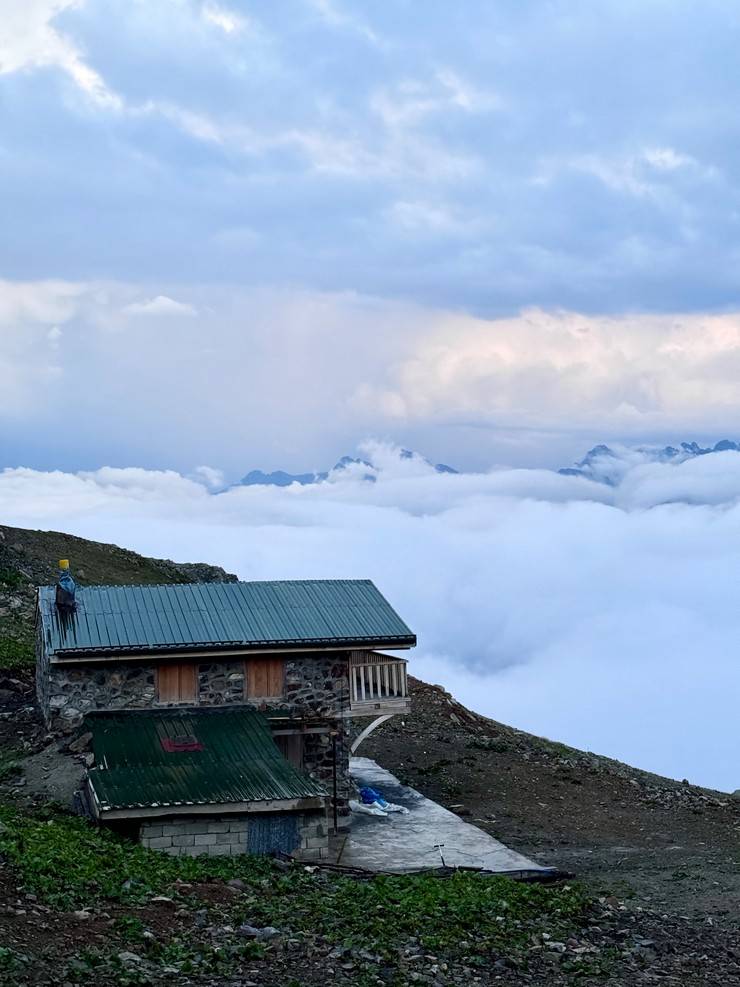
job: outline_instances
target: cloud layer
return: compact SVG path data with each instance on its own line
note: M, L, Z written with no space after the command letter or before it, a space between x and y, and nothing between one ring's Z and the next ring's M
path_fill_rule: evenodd
M361 435L379 434L460 468L487 468L495 462L563 465L592 443L620 438L712 438L740 431L740 396L736 384L740 358L740 313L596 316L528 309L513 317L484 319L464 313L352 294L161 284L155 287L117 282L5 282L0 282L0 420L8 428L3 465L85 467L104 461L117 465L172 466L186 472L199 462L210 462L237 478L253 468L307 471L324 468L352 449ZM56 427L63 414L74 414L74 428Z
M421 20L407 3L363 4L356 0L289 0L285 4L166 0L159 3L89 0L2 0L3 37L0 43L0 165L6 201L0 267L8 276L287 284L408 299L443 308L464 306L488 317L532 305L589 311L688 310L734 305L737 297L738 154L736 30L740 14L723 0L702 4L604 0L597 5L561 0L495 4L474 0L464 8L432 1Z
M206 469L190 480L177 473L109 468L78 474L7 470L0 474L0 515L9 523L62 530L120 543L146 553L221 564L245 578L373 577L420 636L411 669L424 678L440 682L476 710L523 728L680 778L730 790L740 786L736 757L736 699L740 685L736 648L740 626L735 590L740 551L740 453L719 453L678 464L635 463L617 488L545 471L501 470L486 474L440 475L417 459L402 461L394 450L376 444L368 451L383 468L376 484L364 483L349 472L335 483L283 489L251 487L211 494L212 476Z

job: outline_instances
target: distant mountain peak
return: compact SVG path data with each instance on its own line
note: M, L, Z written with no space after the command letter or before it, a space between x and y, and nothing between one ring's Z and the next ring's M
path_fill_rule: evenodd
M280 469L267 473L259 469L253 469L239 481L239 485L248 486L258 485L286 487L294 483L304 486L324 482L344 471L357 469L359 473L364 470L361 477L366 482L376 482L380 467L366 459L343 455L330 470L298 474L293 474ZM445 463L434 464L414 451L403 448L397 453L400 460L418 459L430 466L439 474L458 474L457 470Z
M729 451L740 452L740 443L724 438L710 447L702 447L696 441L680 443L680 447L671 446L659 447L639 446L626 450L626 455L621 455L604 444L599 444L588 451L584 457L573 466L559 468L558 473L564 476L576 476L612 486L617 486L628 467L628 457L639 457L644 462L671 462L677 464L696 457Z

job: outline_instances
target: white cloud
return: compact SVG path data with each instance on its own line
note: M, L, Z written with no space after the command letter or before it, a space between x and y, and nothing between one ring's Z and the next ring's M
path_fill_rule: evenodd
M74 315L80 306L80 300L89 290L89 284L55 280L37 281L0 281L0 326L9 329L23 323L53 324L66 321Z
M460 112L471 114L487 112L500 107L500 100L494 93L480 91L463 79L449 67L438 70L431 79L427 80L409 78L377 90L370 98L371 110L390 128L406 127L418 125L428 117L441 113Z
M302 158L315 173L324 175L347 177L363 181L391 178L421 178L434 182L459 179L473 175L480 169L480 163L474 156L448 149L444 144L422 135L396 128L389 133L358 133L355 119L339 119L320 127L260 128L162 102L150 102L139 112L162 115L196 140L227 148L247 157L257 158L276 151L289 152Z
M715 182L720 175L715 165L707 165L673 148L655 146L633 152L576 154L565 158L555 158L540 160L532 182L537 185L547 185L565 172L576 172L592 176L612 191L637 198L653 199L656 205L663 204L676 210L681 200L678 190L667 182L675 173L684 172L703 182Z
M402 200L394 203L385 213L391 223L406 232L417 235L470 236L477 232L483 224L478 217L469 217L462 215L459 211L444 203L415 200L409 201Z
M246 18L231 9L224 7L212 2L208 2L203 5L202 11L205 20L209 23L219 28L228 35L240 32L247 27L248 23Z
M717 454L677 465L634 463L618 489L544 471L503 469L487 474L437 475L418 460L399 459L398 451L374 442L370 451L380 468L375 484L350 477L341 482L285 489L246 487L213 496L202 483L171 472L113 468L78 474L7 470L0 474L0 513L6 523L64 530L125 545L150 555L215 562L248 578L372 577L419 635L419 648L410 656L413 673L440 682L475 709L516 726L676 777L732 790L740 785L735 739L740 667L735 654L740 625L736 596L736 576L740 546L740 453ZM664 503L691 490L695 504Z
M686 166L696 164L695 160L691 157L681 153L669 147L656 147L647 149L644 153L644 158L646 162L654 168L660 171L673 171Z
M130 447L127 434L105 423L134 392L137 396L129 417L136 418L139 455L161 457L164 447L180 466L194 459L245 472L251 465L265 468L324 469L362 435L379 432L412 444L433 442L439 458L489 464L505 453L497 438L511 428L537 436L523 461L551 463L552 435L588 434L585 441L660 435L723 434L740 416L740 313L610 316L530 310L509 318L494 319L348 294L175 285L144 286L109 283L0 283L0 364L3 384L0 415L32 411L34 422L52 422L58 395L53 386L33 387L40 374L48 374L40 354L62 369L85 421L87 450L97 441L112 455ZM467 428L478 429L477 438L470 434L463 452L458 439ZM331 379L332 387L306 386L306 382ZM184 425L196 403L198 418ZM414 209L404 219L422 222ZM439 429L445 429L445 447L440 447Z
M502 101L498 93L491 90L482 90L465 80L456 72L447 66L436 71L436 79L448 91L450 104L470 114L488 112L502 108Z
M127 314L135 316L180 316L193 317L197 315L197 311L194 306L188 303L180 302L165 295L159 295L151 299L143 302L136 302L126 305L123 310Z
M460 314L429 314L427 332L415 338L410 354L395 361L383 387L358 387L356 399L361 406L380 406L399 421L477 420L504 425L587 427L648 433L685 427L718 426L740 413L735 374L740 361L740 315L660 315L590 316L569 312L545 312L534 309L508 319L483 320Z
M96 104L112 109L121 109L122 99L109 89L101 75L88 64L73 41L54 27L53 21L63 11L84 5L84 0L28 0L20 5L14 0L1 0L0 5L0 18L3 27L0 33L0 75L26 70L51 67L65 72L88 98Z
M34 421L43 414L47 401L54 396L54 383L62 374L62 367L56 363L62 331L60 325L73 320L80 310L90 286L60 281L22 282L0 281L0 421L13 422L16 428L19 420Z
M479 170L480 163L475 156L449 149L444 144L403 129L397 129L379 140L373 134L357 138L357 134L327 133L316 130L294 130L283 135L277 140L284 146L292 146L302 152L317 172L351 177L363 180L382 178L419 178L434 182L460 179L471 176Z
M358 35L375 46L382 46L383 42L376 32L363 20L341 8L335 0L306 0L308 6L318 14L326 24L334 28L342 29Z
M57 349L63 336L63 332L58 326L54 326L47 332L47 338L52 349Z
M195 467L192 478L197 482L201 483L211 490L218 490L222 489L227 485L223 471L205 465Z

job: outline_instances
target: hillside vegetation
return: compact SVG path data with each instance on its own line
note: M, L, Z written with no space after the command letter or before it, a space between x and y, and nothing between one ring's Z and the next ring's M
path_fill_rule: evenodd
M267 859L169 858L91 826L59 806L44 804L26 782L38 757L57 754L58 741L46 734L33 706L33 614L35 585L55 580L58 558L69 557L79 582L128 584L236 578L215 567L144 558L126 550L61 534L0 527L0 983L10 985L210 984L225 987L308 987L329 982L358 985L427 985L514 984L548 985L740 985L740 894L740 804L721 794L649 775L613 761L529 735L469 712L440 688L411 679L413 712L380 728L363 749L405 780L520 851L578 876L551 886L529 885L473 874L364 877Z

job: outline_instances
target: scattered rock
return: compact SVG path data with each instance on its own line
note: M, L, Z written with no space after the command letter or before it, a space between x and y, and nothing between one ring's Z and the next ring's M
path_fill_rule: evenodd
M238 934L244 937L252 939L270 939L280 935L280 930L272 926L268 926L261 928L247 924L243 924L237 930Z
M143 958L137 954L130 951L122 951L118 953L118 958L123 964L134 963L138 964L143 962Z
M85 732L77 738L69 743L69 750L74 753L81 753L88 748L92 740L92 732Z

